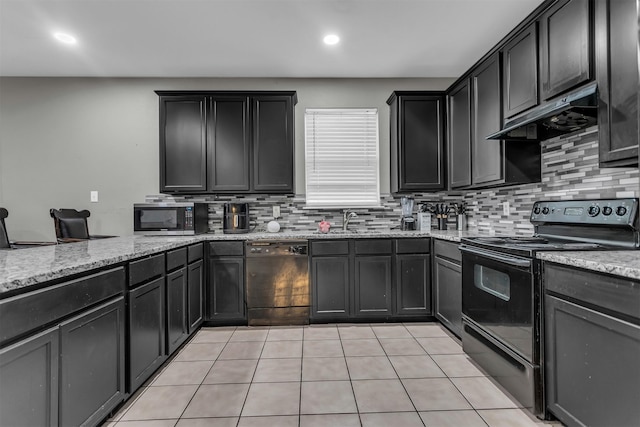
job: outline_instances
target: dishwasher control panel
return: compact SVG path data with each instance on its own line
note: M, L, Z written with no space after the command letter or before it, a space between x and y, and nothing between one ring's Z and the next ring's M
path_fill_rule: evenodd
M308 253L308 241L248 241L246 244L246 249L245 253L247 257L268 256L306 256Z

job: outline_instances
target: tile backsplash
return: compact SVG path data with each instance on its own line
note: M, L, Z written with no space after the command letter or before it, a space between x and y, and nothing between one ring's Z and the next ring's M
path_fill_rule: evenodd
M532 234L533 228L529 221L529 215L534 201L568 199L640 197L640 174L638 168L618 168L600 169L598 161L598 127L594 126L580 132L542 142L542 181L538 183L472 191L413 194L416 203L429 201L467 203L468 228L493 233ZM257 230L263 230L272 218L272 206L279 205L282 212L278 221L284 230L304 231L315 230L319 221L326 218L335 228L342 225L342 210L306 209L304 195L251 195L186 196L148 195L146 201L188 200L209 202L209 231L222 232L223 202L246 202L250 204L250 217ZM400 195L381 195L381 207L355 210L359 216L350 222L355 229L383 230L399 226L401 213ZM502 203L508 201L510 206L509 215L504 215ZM455 225L453 215L449 220L449 228L453 229Z

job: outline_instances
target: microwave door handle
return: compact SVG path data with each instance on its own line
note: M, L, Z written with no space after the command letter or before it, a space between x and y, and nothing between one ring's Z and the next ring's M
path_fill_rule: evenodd
M234 220L234 228L238 228L239 226L239 216L237 215L235 215L233 216Z
M532 261L528 259L517 258L505 256L474 249L467 246L462 245L459 247L461 251L466 252L489 259L493 260L512 266L522 268L531 268Z

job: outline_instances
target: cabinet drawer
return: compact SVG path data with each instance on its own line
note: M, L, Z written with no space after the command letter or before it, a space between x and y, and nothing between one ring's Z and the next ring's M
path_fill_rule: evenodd
M336 240L332 241L310 241L311 249L311 256L322 255L347 255L349 252L349 245L347 240Z
M0 304L0 343L63 318L73 313L124 292L125 286L125 271L123 266L113 269L79 278L43 289L3 300Z
M204 244L200 243L198 244L192 245L188 247L188 263L192 263L203 258L203 245Z
M461 265L462 260L461 257L461 253L458 247L458 243L455 243L434 239L434 252L435 256L449 259Z
M172 271L179 268L186 266L187 260L187 248L183 247L175 250L168 251L166 254L166 267L167 271Z
M165 264L164 254L158 254L146 258L130 262L129 267L129 286L130 288L164 274Z
M360 240L355 240L355 254L392 254L392 245L393 241L390 239L364 239Z
M430 238L414 238L412 239L398 239L395 241L396 245L396 253L400 254L405 253L430 253Z
M244 243L240 241L235 242L210 242L209 245L210 256L242 256L244 253Z

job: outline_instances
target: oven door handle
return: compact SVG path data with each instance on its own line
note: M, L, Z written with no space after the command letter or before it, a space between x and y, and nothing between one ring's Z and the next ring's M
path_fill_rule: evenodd
M480 256L503 263L507 264L511 266L522 268L531 268L532 262L530 259L526 259L506 256L475 249L465 245L460 245L459 248L462 252L467 252L474 255Z

